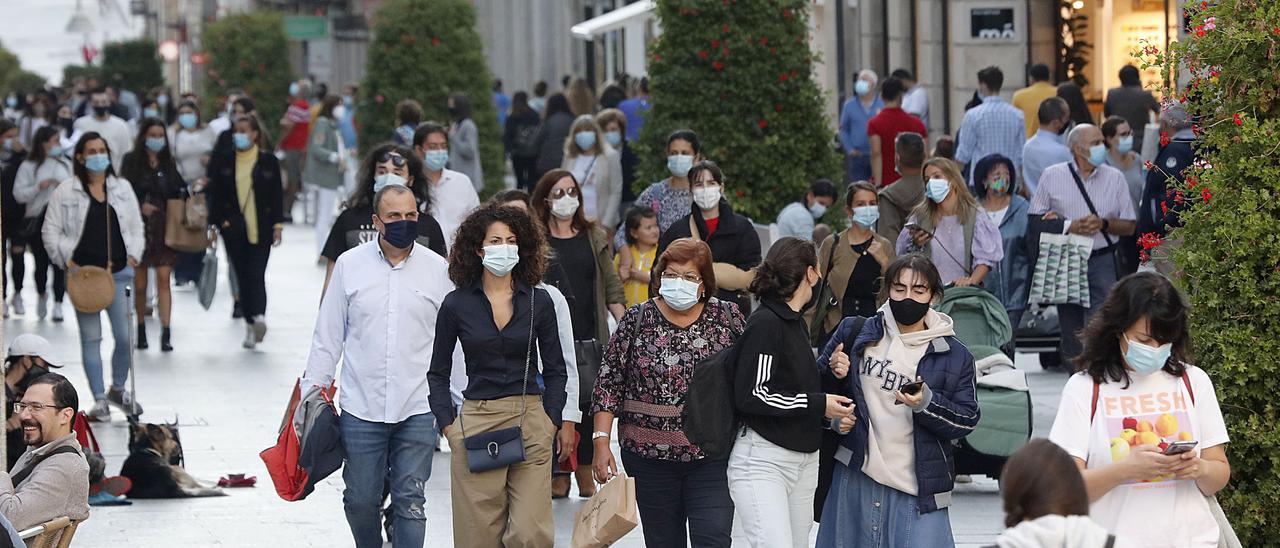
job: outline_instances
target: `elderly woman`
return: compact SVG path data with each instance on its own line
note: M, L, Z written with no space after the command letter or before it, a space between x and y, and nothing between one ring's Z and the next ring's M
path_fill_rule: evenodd
M618 471L608 440L617 416L623 465L636 484L636 494L646 546L685 546L687 538L696 546L730 546L734 507L727 484L727 458L711 459L684 435L682 410L696 364L730 346L744 329L744 320L736 305L716 298L716 281L710 249L704 242L686 238L672 242L652 270L659 275L650 282L653 298L628 310L606 351L593 396L595 458L593 465L596 481L605 482Z

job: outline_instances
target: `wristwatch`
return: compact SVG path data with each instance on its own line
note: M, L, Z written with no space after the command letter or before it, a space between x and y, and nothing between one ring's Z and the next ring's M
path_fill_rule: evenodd
M596 431L592 433L592 442L599 438L607 438L611 435L608 432Z

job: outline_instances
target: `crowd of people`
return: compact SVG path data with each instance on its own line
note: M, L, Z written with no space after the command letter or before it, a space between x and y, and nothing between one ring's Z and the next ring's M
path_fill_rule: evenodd
M1063 354L1079 371L1067 383L1049 441L1032 442L1006 465L1004 546L1036 546L1037 535L1102 540L1098 545L1215 545L1219 532L1206 499L1227 484L1226 431L1208 375L1191 364L1185 298L1162 276L1122 260L1136 231L1176 226L1176 209L1159 207L1164 181L1146 169L1137 144L1152 112L1177 141L1153 153L1189 164L1185 111L1145 100L1126 71L1101 126L1080 118L1069 86L1048 85L1047 68L1037 65L1011 105L1002 98L1003 74L995 66L978 72L979 91L955 138L929 138L927 92L903 69L883 81L864 69L841 112L838 139L847 159L843 185L820 179L777 215L778 239L762 244L754 221L735 211L725 174L691 128L671 132L663 152L668 175L637 193L635 139L649 107L647 80L608 84L597 97L586 79L566 79L556 94L544 82L508 97L496 81L492 93L516 185L486 200L470 97L450 93L447 122L424 120L423 106L408 98L396 104L394 129L381 144L359 151L356 86L334 95L304 79L290 85L287 113L276 124L262 119L249 95L231 91L218 118L202 121L200 98L152 90L132 111L121 88L92 86L34 94L2 122L5 237L15 292L6 304L20 315L24 251L36 257L39 317L61 322L63 295L71 295L92 397L89 420L110 420L112 405L134 417L143 410L127 389L130 323L136 321L138 349L150 347L143 318L157 313L162 351L172 351L172 283L191 283L205 251L173 248L173 219L204 205L208 247L220 239L230 261L235 317L244 319L246 349L263 342L267 329L266 264L299 206L314 223L316 259L327 272L301 387L338 385L347 519L357 546L418 546L426 536L425 485L440 438L450 447L454 542L459 546L552 546L552 499L591 496L621 470L633 478L645 542L651 546L729 546L736 514L753 546L806 546L816 520L818 546L953 546L948 510L955 481L954 444L979 424L975 360L938 304L952 288L981 287L996 296L1016 329L1026 309L1038 233L1090 236L1089 305L1059 304ZM68 443L78 397L41 347L13 343L5 373L14 406L9 432L21 431L31 477L0 474L0 510L15 526L29 525L36 481L79 482L79 463L44 458ZM722 355L732 364L730 408L739 423L726 451L713 451L689 440L686 407L697 367ZM115 337L109 387L100 353L103 310ZM834 233L822 220L839 203L848 226ZM1170 440L1199 443L1180 455L1166 450ZM832 454L821 451L826 431L838 435ZM815 313L825 284L832 302ZM51 303L44 290L50 270L54 277Z

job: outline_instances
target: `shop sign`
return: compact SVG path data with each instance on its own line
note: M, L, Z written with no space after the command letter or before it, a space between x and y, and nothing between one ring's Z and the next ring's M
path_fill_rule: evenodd
M970 13L970 38L984 40L1017 40L1014 24L1015 18L1015 8L971 8Z

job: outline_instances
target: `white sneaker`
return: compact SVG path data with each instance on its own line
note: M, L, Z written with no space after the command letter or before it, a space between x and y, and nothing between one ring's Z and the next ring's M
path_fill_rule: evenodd
M25 315L26 312L21 293L16 292L12 299L13 312L17 315Z
M8 302L0 302L0 305L2 305L3 311L3 318L7 320L10 316L9 306Z
M242 346L247 349L254 349L256 345L257 339L253 325L249 324L245 324L245 338Z
M64 320L62 307L64 302L55 300L52 307L52 321L56 323L60 323Z
M268 329L263 315L260 315L255 318L255 323L251 324L254 333L255 343L261 343L264 339Z
M47 317L48 309L48 298L47 294L39 294L37 304L37 311L38 319L42 321Z
M111 418L111 414L109 404L107 399L103 398L104 399L98 399L90 410L86 414L88 420L95 422L109 422Z

